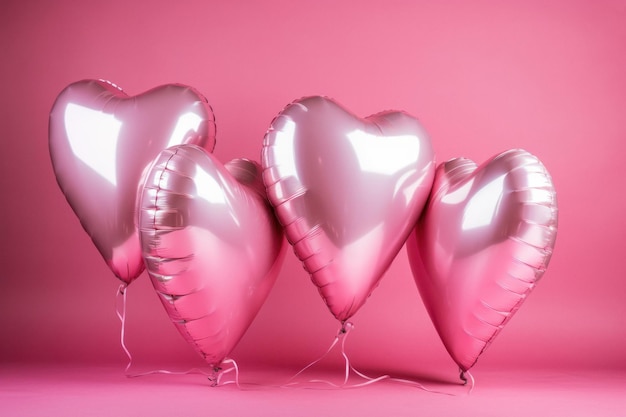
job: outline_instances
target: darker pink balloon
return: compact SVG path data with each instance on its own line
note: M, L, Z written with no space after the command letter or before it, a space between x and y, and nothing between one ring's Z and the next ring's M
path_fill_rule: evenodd
M157 154L167 147L184 143L194 143L211 151L215 144L215 126L213 113L206 99L192 88L180 85L165 85L131 98L116 86L103 80L85 80L71 84L58 96L50 114L49 129L49 141L50 153L56 178L67 200L109 267L120 280L130 284L144 269L136 226L136 201L143 174Z
M442 163L437 169L431 196L425 210L407 244L410 263L417 286L431 318L448 352L463 371L469 370L519 308L545 271L553 251L557 230L557 208L556 195L550 176L540 161L534 156L523 150L511 150L498 155L477 167L474 162L461 158Z
M418 121L404 112L384 112L362 119L349 112L332 100L324 97L310 97L292 102L273 121L265 137L262 153L263 177L270 200L293 248L333 315L340 321L348 320L363 305L403 245L424 205L432 184L435 166L433 150L428 136Z
M171 320L191 346L213 367L218 367L239 341L261 307L274 283L285 253L284 238L280 227L266 199L259 164L246 160L234 160L224 166L211 154L196 146L182 145L165 150L157 157L146 178L139 207L139 224L142 252L154 287Z

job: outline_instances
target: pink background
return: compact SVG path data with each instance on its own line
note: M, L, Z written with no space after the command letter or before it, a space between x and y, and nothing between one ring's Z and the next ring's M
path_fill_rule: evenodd
M218 136L215 154L224 162L239 156L259 160L263 136L273 117L289 102L304 95L329 95L360 116L386 109L403 109L419 118L431 135L439 162L462 155L480 162L503 150L520 147L538 156L552 173L560 205L559 234L550 267L533 294L472 370L477 377L489 369L626 369L626 288L624 252L626 196L621 168L626 149L626 2L620 0L588 1L315 1L160 1L3 1L0 6L0 72L3 82L0 117L2 151L0 169L0 256L2 295L0 303L0 366L55 363L118 366L121 373L127 361L119 343L120 324L114 312L115 293L119 285L75 217L55 181L47 149L47 117L56 96L68 83L87 78L105 78L119 85L131 96L167 82L193 85L207 97L217 116ZM363 368L455 379L456 371L431 324L419 296L403 249L370 299L352 320L356 326L347 345L353 363ZM297 370L324 352L339 327L290 249L277 283L254 323L231 356L243 366L287 367ZM202 364L171 325L144 272L128 289L127 343L137 368Z

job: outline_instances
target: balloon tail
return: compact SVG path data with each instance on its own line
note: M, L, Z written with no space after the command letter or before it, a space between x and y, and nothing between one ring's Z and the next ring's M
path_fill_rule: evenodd
M461 370L460 373L460 378L463 382L463 385L467 385L469 379L470 383L470 388L468 392L468 396L473 390L475 385L475 381L473 376L472 375L469 371L469 370L465 371Z
M125 344L125 331L126 313L127 291L128 284L125 283L120 285L117 291L116 298L116 313L121 323L120 340L121 346L128 358L128 363L124 371L126 376L129 376L128 372L131 366L132 362L132 356L127 348ZM119 306L121 297L121 311Z

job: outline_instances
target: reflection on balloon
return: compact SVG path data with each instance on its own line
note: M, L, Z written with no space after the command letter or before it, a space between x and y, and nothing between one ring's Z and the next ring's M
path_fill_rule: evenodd
M333 315L340 321L348 320L365 302L404 243L424 205L431 187L434 174L434 153L428 136L418 121L404 112L385 112L361 119L349 112L332 100L324 97L308 97L289 104L273 121L265 137L262 153L263 177L269 198L293 248Z
M49 140L50 154L57 180L70 205L110 268L118 278L127 284L137 277L144 269L135 222L135 204L143 174L159 152L175 144L194 143L211 152L215 144L215 125L213 113L206 99L192 88L180 85L164 85L134 97L127 96L119 87L103 80L84 80L69 85L57 98L51 111L49 126Z
M553 250L556 237L558 212L555 192L549 173L536 157L523 150L511 150L496 156L480 166L469 160L461 158L448 161L437 167L431 196L425 210L407 244L410 263L416 283L429 314L448 352L464 372L472 367L480 356L519 308L546 270Z
M282 231L265 197L258 164L247 160L234 160L223 166L213 155L194 145L181 145L164 150L157 158L147 174L139 207L139 226L142 251L151 280L169 316L182 335L211 366L218 367L238 342L258 312L274 283L284 256L285 248Z

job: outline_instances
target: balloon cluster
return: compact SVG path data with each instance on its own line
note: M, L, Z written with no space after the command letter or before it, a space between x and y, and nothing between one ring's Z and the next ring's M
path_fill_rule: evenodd
M557 226L556 196L549 173L536 157L520 149L501 153L480 165L462 157L437 165L431 141L418 120L405 112L387 111L361 119L327 97L306 97L287 105L272 122L263 141L260 163L239 158L222 165L212 153L215 143L215 119L207 100L191 87L167 84L130 98L116 85L102 80L85 80L71 84L58 97L50 113L49 144L54 171L62 192L111 270L127 286L146 269L170 318L183 336L210 365L218 367L242 337L270 292L285 254L285 235L333 315L344 324L366 301L406 241L413 276L431 318L448 352L463 371L467 371L518 309L548 266L555 242Z

